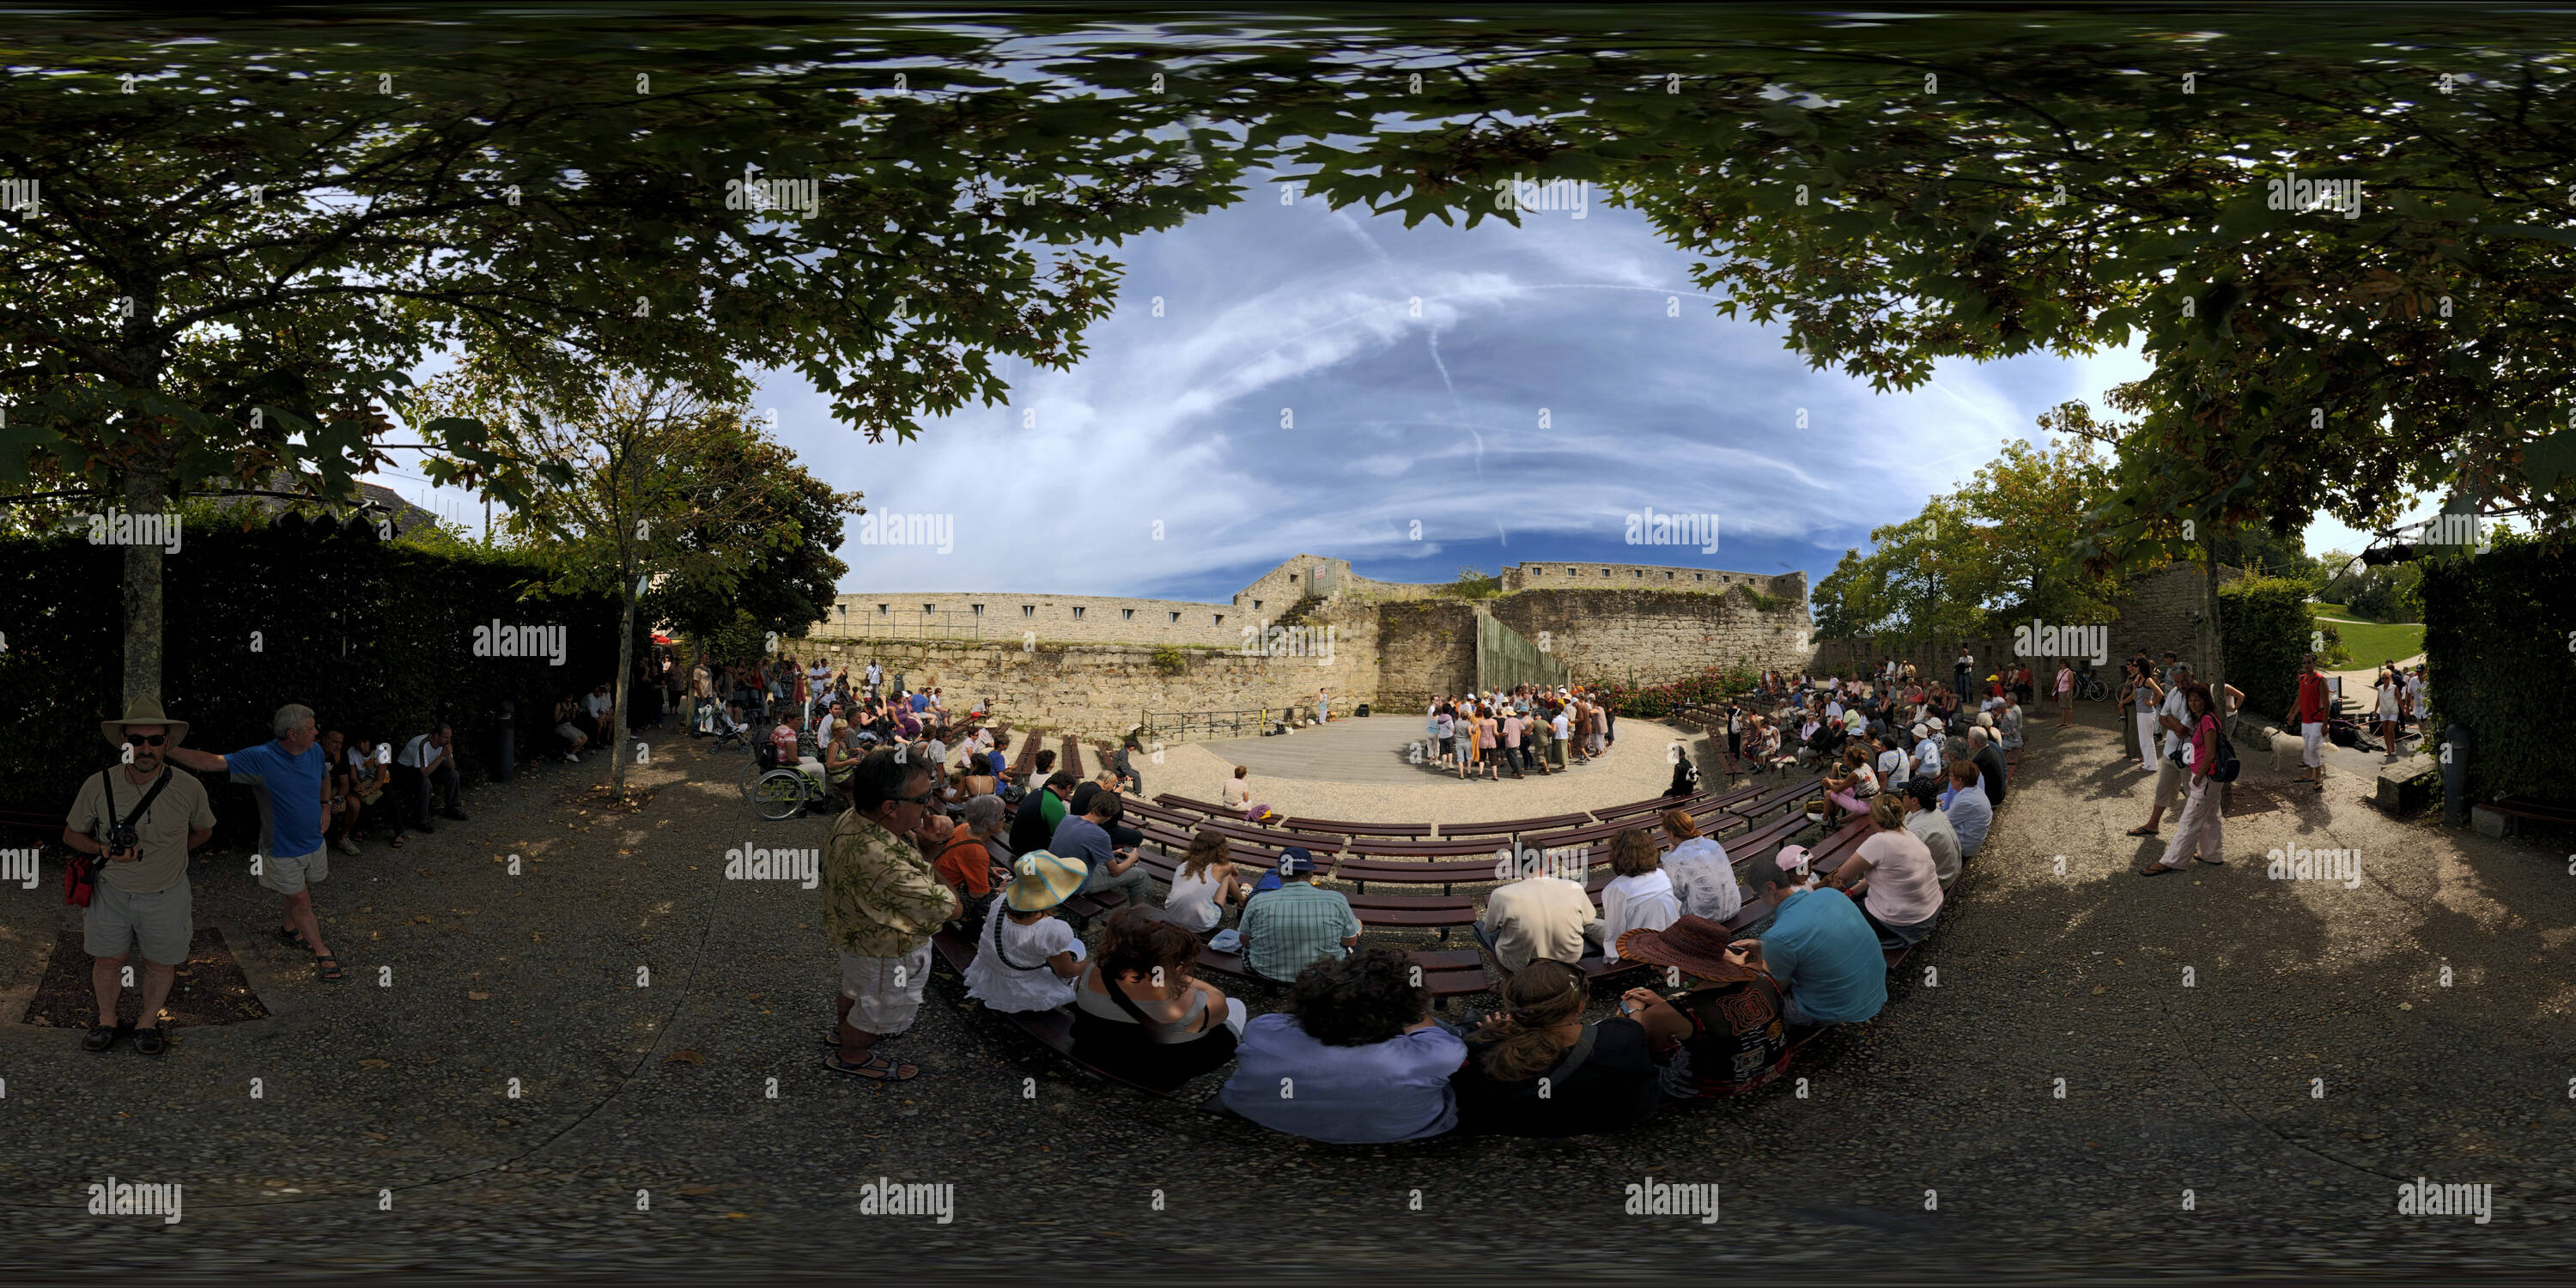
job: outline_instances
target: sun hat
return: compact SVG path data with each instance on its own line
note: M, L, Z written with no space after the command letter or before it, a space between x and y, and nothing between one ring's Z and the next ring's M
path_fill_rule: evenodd
M1007 908L1016 912L1035 912L1056 907L1074 894L1087 876L1087 866L1082 860L1056 855L1044 849L1022 854L1014 863L1014 877L1005 886L1004 901Z
M167 717L159 700L151 696L139 696L129 702L122 718L101 721L101 731L111 746L122 748L125 744L125 729L131 725L165 725L166 745L176 745L183 742L189 728L188 722L172 720Z
M1735 938L1724 926L1695 915L1684 915L1662 930L1635 928L1620 935L1615 948L1621 961L1637 961L1674 968L1694 977L1714 982L1736 982L1757 979L1758 972L1728 960L1724 954Z

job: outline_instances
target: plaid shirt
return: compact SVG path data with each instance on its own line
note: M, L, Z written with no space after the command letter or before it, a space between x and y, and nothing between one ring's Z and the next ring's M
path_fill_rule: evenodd
M923 946L942 923L959 912L958 899L915 845L853 810L839 816L821 860L819 876L826 902L825 925L826 936L837 951L870 957L901 957Z
M1343 894L1317 888L1307 881L1291 881L1275 890L1259 893L1246 902L1240 921L1247 966L1262 977L1276 981L1292 980L1305 966L1323 957L1341 957L1348 953L1341 940L1361 933L1361 926Z

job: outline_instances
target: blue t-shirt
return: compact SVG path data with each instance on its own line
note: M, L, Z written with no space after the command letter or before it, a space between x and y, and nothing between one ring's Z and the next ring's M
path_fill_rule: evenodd
M1859 1022L1873 1017L1887 1002L1885 957L1877 936L1852 899L1837 891L1797 891L1781 902L1771 927L1760 936L1762 959L1772 976L1786 985L1798 1010L1811 1020L1823 1023Z
M1000 777L1007 771L1007 754L999 749L987 753L987 759L992 771L993 776Z
M1403 1033L1388 1041L1357 1047L1330 1047L1306 1035L1289 1014L1272 1013L1255 1017L1247 1024L1237 1049L1235 1070L1219 1094L1229 1109L1274 1130L1328 1143L1381 1143L1440 1135L1456 1127L1458 1114L1450 1079L1467 1058L1467 1048L1459 1036L1439 1026Z
M328 758L317 742L300 755L290 755L274 742L249 747L225 756L231 782L254 784L262 818L262 846L264 854L294 857L312 854L323 848L320 796Z
M910 696L909 703L912 710L916 713L921 713L927 711L929 704L929 698L927 694L917 693Z

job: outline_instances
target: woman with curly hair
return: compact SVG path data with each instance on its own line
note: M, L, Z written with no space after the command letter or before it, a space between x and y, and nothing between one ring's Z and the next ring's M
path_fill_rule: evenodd
M1416 982L1406 953L1374 946L1339 958L1322 958L1305 968L1290 988L1288 1011L1252 1018L1237 1051L1237 1066L1220 1095L1231 1111L1283 1133L1338 1144L1381 1143L1437 1136L1454 1128L1459 1117L1450 1078L1466 1060L1466 1045L1455 1032L1432 1017L1429 992Z
M1660 1096L1660 1074L1647 1033L1635 1019L1619 1016L1587 1024L1581 1018L1588 996L1581 970L1565 963L1539 960L1511 977L1501 991L1507 1010L1487 1019L1468 1039L1469 1062L1455 1078L1461 1130L1514 1136L1557 1137L1620 1130L1650 1118Z

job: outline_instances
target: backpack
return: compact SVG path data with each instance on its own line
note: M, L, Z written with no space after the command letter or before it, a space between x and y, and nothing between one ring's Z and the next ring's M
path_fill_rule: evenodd
M2222 783L2231 783L2237 779L2241 770L2241 764L2235 749L2222 728L2217 734L2215 742L2215 764L2210 775L2213 780Z

